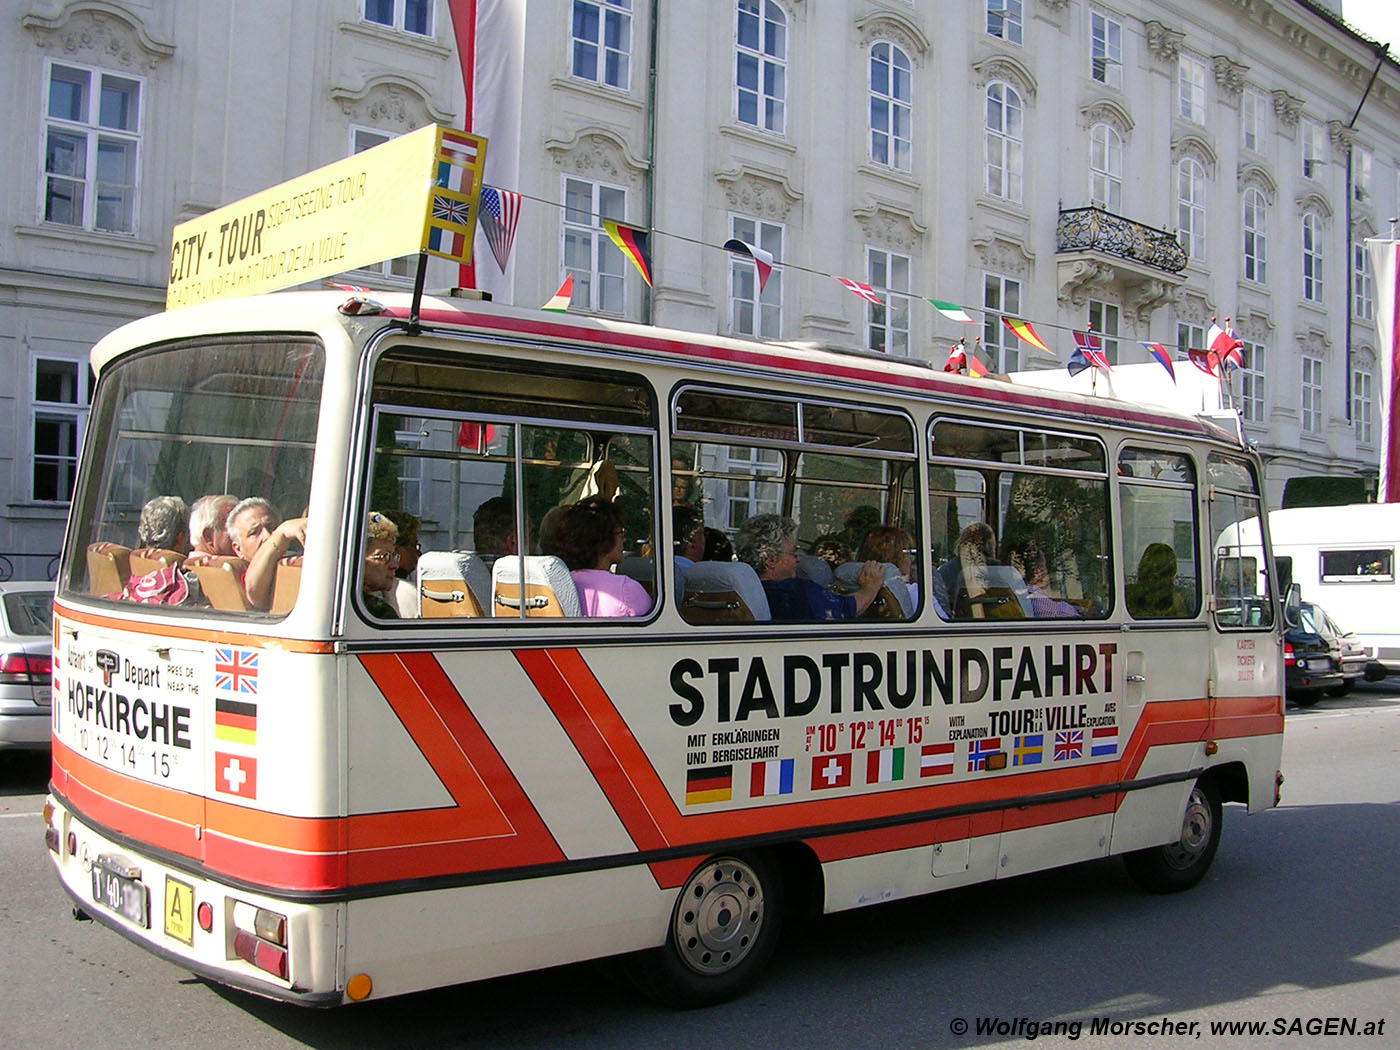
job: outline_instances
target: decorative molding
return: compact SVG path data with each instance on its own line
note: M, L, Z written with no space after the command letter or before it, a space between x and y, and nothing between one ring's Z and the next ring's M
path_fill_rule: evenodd
M800 191L793 187L785 173L765 170L742 163L715 171L714 177L723 187L729 207L742 214L774 220L786 220L794 205L802 199Z
M586 97L591 101L605 106L612 105L635 111L642 111L645 105L643 101L626 91L573 77L563 75L551 77L549 82L551 90L576 93Z
M1173 141L1171 147L1171 157L1174 165L1184 158L1192 158L1201 163L1206 170L1208 178L1215 179L1218 157L1211 143L1199 134L1192 133L1183 136Z
M1232 105L1237 105L1246 85L1245 75L1250 67L1234 60L1226 55L1215 55L1213 59L1215 81L1220 90L1222 100Z
M761 131L749 126L735 123L721 124L716 130L719 135L756 145L765 149L769 149L796 156L797 151L796 144L771 132Z
M1175 319L1177 323L1197 326L1205 328L1208 318L1216 315L1215 308L1199 293L1192 291L1184 291L1177 301L1175 312Z
M1324 358L1329 356L1333 344L1332 340L1325 330L1320 328L1308 328L1298 332L1296 338L1296 344L1300 352Z
M1362 244L1366 240L1378 236L1378 231L1370 216L1362 215L1353 215L1352 230L1353 243Z
M1276 330L1276 324L1267 313L1251 308L1233 319L1233 327L1243 340L1258 344L1266 344L1271 342L1271 334Z
M81 0L63 8L51 16L28 14L20 19L20 25L32 35L37 46L49 55L85 60L107 68L117 68L139 74L150 73L175 53L175 45L153 38L143 24L122 7L104 0Z
M920 222L912 210L904 206L866 195L852 210L852 216L856 219L869 243L911 254L919 247L928 228Z
M887 40L899 46L912 57L917 56L921 60L927 56L931 47L930 40L917 23L907 16L897 11L882 10L869 13L856 19L855 27L860 34L861 48L868 50L872 44L879 40Z
M610 128L594 124L579 127L570 131L555 129L544 141L543 146L553 157L556 166L581 175L595 175L617 182L636 183L648 167L646 160L632 153L622 135Z
M1311 210L1318 212L1322 217L1325 225L1329 226L1334 215L1333 209L1327 199L1317 190L1306 189L1297 196L1296 200L1299 216Z
M1276 202L1278 191L1278 184L1270 172L1259 164L1250 163L1240 166L1237 175L1237 186L1241 191L1251 187L1259 189L1263 194L1268 204L1272 205Z
M375 77L356 90L342 85L330 88L330 96L353 122L387 130L409 131L433 123L455 126L457 114L436 106L429 91L405 77L394 75Z
M1081 108L1079 125L1083 128L1088 129L1099 123L1107 124L1119 132L1120 136L1126 139L1135 126L1131 116L1123 106L1115 100L1107 98L1100 98L1090 102Z
M1356 144L1358 136L1354 129L1350 128L1339 120L1334 119L1327 122L1329 140L1334 148L1340 151L1348 151Z
M993 80L1002 80L1011 84L1022 96L1026 104L1033 100L1037 91L1037 82L1028 68L1012 56L996 54L973 64L972 69L976 75L975 84L983 90Z
M1034 253L1028 250L1024 242L995 232L989 231L971 238L970 243L983 269L1004 276L1028 279L1035 260Z
M1281 126L1291 129L1296 127L1301 116L1303 100L1282 89L1277 89L1272 92L1273 107L1275 114Z
M1155 19L1144 22L1148 52L1155 58L1164 63L1175 63L1179 57L1181 45L1186 33L1170 29Z
M1044 7L1057 14L1063 12L1068 6L1070 0L1039 0L1041 6Z

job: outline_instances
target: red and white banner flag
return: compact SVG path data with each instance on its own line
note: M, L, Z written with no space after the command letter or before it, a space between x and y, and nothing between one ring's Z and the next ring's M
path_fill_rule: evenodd
M1400 401L1400 351L1396 323L1400 308L1400 243L1392 239L1369 239L1366 243L1371 256L1378 291L1376 317L1379 341L1378 354L1380 373L1378 386L1380 400L1381 440L1378 502L1400 502L1400 421L1395 417Z

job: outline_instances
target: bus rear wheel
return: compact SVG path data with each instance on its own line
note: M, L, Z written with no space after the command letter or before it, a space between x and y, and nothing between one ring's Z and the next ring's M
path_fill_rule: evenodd
M713 857L697 868L682 887L673 911L665 944L661 948L638 954L630 960L629 973L634 983L647 995L667 1005L680 1008L702 1007L725 1001L740 993L772 954L782 924L783 886L778 870L768 858L755 854Z
M1124 860L1129 875L1141 886L1151 892L1160 893L1178 892L1193 887L1202 879L1213 861L1222 834L1222 807L1219 791L1211 778L1199 779L1193 786L1182 819L1179 836L1171 842L1126 854Z

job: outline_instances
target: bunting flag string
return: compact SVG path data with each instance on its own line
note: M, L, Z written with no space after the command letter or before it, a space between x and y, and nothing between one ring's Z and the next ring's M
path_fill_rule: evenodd
M723 244L724 249L740 256L746 256L752 260L756 268L759 292L762 293L774 268L774 256L769 252L736 238L731 238Z
M1174 383L1176 382L1174 368L1170 354L1161 343L1139 341L1141 346L1147 349L1153 358L1165 368Z
M566 312L571 302L573 282L573 274L568 274L557 291L540 309L553 312Z
M875 305L884 305L872 286L841 277L834 277L836 281L864 300Z
M623 224L611 219L603 219L603 228L612 241L637 269L648 286L652 285L650 241L649 232L641 228Z
M1029 322L1011 318L1003 317L1003 324L1022 341L1039 349L1053 357L1056 356L1041 339Z
M523 198L519 193L486 185L482 187L478 221L501 273L505 272L520 217Z
M941 314L951 320L960 323L973 324L977 323L961 306L952 303L929 298L925 299Z

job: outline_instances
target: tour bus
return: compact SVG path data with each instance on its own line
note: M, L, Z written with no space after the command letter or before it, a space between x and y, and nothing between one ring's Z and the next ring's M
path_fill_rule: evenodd
M1400 504L1383 504L1287 508L1267 514L1274 554L1286 576L1300 586L1302 599L1319 604L1346 630L1352 633L1373 660L1379 661L1391 674L1400 673L1400 630L1395 621L1395 609L1400 597L1400 578L1396 574L1396 550L1400 540ZM1240 523L1239 533L1250 543L1258 543L1258 520ZM1236 532L1221 539L1223 543L1234 544Z
M1283 723L1278 596L1272 577L1215 559L1214 538L1263 508L1258 458L1214 424L1160 410L956 375L875 353L714 337L443 296L369 295L327 290L208 302L130 323L94 347L96 385L60 571L54 616L52 785L45 809L47 847L74 910L202 977L272 998L319 1006L357 1001L612 955L650 995L677 1006L719 1002L745 987L771 954L785 915L835 912L1117 854L1149 891L1185 890L1205 874L1220 842L1223 802L1261 811L1278 804ZM263 513L240 534L247 557L141 545L143 512L153 500L226 494ZM604 569L647 595L634 616L584 616L563 528L590 498L622 521ZM872 559L879 591L810 623L774 614L774 585L866 588ZM704 523L707 551L675 527L693 514ZM264 595L251 583L259 559L273 581ZM1244 553L1267 565L1264 535Z

